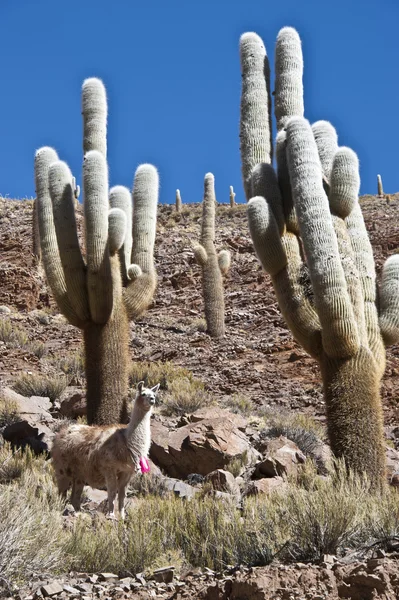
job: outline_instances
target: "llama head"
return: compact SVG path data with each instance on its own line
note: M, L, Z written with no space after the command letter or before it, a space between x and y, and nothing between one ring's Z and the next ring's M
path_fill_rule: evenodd
M144 387L144 382L142 381L138 383L137 389L137 393L135 401L135 404L139 406L143 410L148 411L152 409L155 404L156 395L159 389L160 384L158 384L152 388L148 388Z

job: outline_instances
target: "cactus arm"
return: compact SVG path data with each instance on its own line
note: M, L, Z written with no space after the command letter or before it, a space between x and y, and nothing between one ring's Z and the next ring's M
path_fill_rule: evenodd
M131 259L132 263L127 273L134 273L134 279L130 281L125 291L124 299L129 318L134 320L144 313L153 300L157 282L157 278L154 263L154 250L156 230L156 221L159 185L159 177L155 166L144 164L138 167L135 176L133 190L133 243ZM141 275L137 268L141 268Z
M383 338L386 345L397 344L399 341L399 255L392 255L385 263L383 268L382 279L380 290L380 311L379 322Z
M377 287L375 266L372 247L370 241L359 202L356 200L353 209L345 220L346 227L349 235L354 253L356 267L359 274L364 301L364 305L366 326L368 334L369 346L375 358L377 363L380 367L381 375L385 369L385 348L381 335L377 307Z
M359 165L357 155L350 148L344 147L340 147L336 152L331 165L329 177L330 182L329 197L330 208L332 213L337 215L343 219L349 216L358 201L358 196L360 188Z
M276 76L275 85L275 115L277 123L277 127L279 131L284 128L290 117L295 116L302 117L304 113L303 90L303 85L302 81L303 73L303 61L301 43L299 36L296 30L290 27L285 27L280 30L277 39L275 57L275 72Z
M201 243L207 251L210 249L205 246L215 243L215 226L216 202L214 188L214 177L212 173L208 173L205 175L204 186L204 193L202 217Z
M113 295L111 281L110 265L108 241L108 177L106 160L103 154L95 149L86 153L83 166L84 200L84 208L86 235L87 283L90 310L92 318L95 323L102 324L106 323L112 313L113 303Z
M317 121L311 126L316 143L322 168L323 175L329 180L334 157L338 149L338 137L335 128L327 121Z
M75 201L72 175L66 163L61 161L52 164L49 171L49 187L53 208L54 222L61 262L63 267L68 296L73 309L80 320L86 322L90 317L86 285L86 267L81 252L78 239L74 205Z
M108 213L108 231L109 251L112 256L118 252L122 247L124 242L126 231L126 223L127 221L125 212L119 208L112 208Z
M340 258L337 240L333 226L327 198L323 189L321 168L317 148L310 125L305 119L296 117L290 120L287 125L287 156L293 195L303 243L306 255L315 298L315 304L322 328L323 348L329 357L342 358L353 356L359 350L359 336Z
M218 264L220 271L222 275L226 275L228 272L231 265L231 255L229 251L224 249L225 250L221 250L218 254Z
M207 263L208 259L208 256L206 251L204 247L200 244L197 244L193 246L193 251L196 262L201 266L203 266Z
M240 131L240 146L242 165L242 172L244 188L247 201L253 196L252 192L251 177L253 168L260 163L271 163L273 151L272 145L271 108L270 85L270 67L264 44L260 37L254 33L244 33L240 39L240 53L242 80Z
M182 209L182 201L180 191L178 188L176 191L175 204L175 208L177 213L181 213Z
M42 258L46 276L58 306L61 311L71 324L80 328L84 325L73 309L68 295L64 272L60 256L55 228L51 198L49 193L48 178L50 165L59 159L56 153L52 148L44 147L36 151L35 160L35 178L37 201L38 220L41 244Z
M132 234L132 200L130 190L123 186L115 186L111 188L109 195L109 203L112 208L118 208L123 210L126 216L126 225L125 236L122 248L120 250L119 254L124 285L127 285L128 279L127 272L131 262L131 256L133 239Z
M381 176L379 173L377 176L377 191L379 198L384 197L383 185Z
M297 219L293 200L286 153L286 132L283 130L278 132L276 140L276 151L277 173L278 182L281 193L285 223L286 230L299 235L299 227Z
M251 237L258 257L263 267L271 276L278 301L284 317L296 340L314 357L319 357L321 352L321 328L317 314L306 296L301 280L303 263L300 254L299 244L295 234L287 233L280 238L278 229L273 213L265 199L259 197L249 200L247 212Z
M84 81L82 88L82 103L83 125L83 151L84 155L89 151L96 150L102 153L105 158L107 153L107 143L106 139L107 123L107 101L105 88L101 80L96 78L89 78Z
M271 208L278 231L280 235L284 234L286 229L281 194L276 174L271 164L261 163L255 167L252 173L252 186L253 198L261 196L266 199L269 207Z
M236 193L235 195L234 189L232 185L230 185L229 188L229 197L230 207L234 207L235 205L235 199Z

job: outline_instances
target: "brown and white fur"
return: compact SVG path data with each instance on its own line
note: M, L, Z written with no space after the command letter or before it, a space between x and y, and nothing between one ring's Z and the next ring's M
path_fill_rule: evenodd
M141 457L148 457L151 442L150 419L159 385L152 388L144 388L144 382L139 382L129 425L95 426L72 424L63 426L55 436L51 452L58 488L61 495L65 498L68 490L72 485L71 502L76 511L80 509L81 495L85 484L97 489L107 489L108 497L108 515L113 518L116 494L118 493L118 505L120 517L124 519L124 501L127 484L134 473L140 470L139 462Z

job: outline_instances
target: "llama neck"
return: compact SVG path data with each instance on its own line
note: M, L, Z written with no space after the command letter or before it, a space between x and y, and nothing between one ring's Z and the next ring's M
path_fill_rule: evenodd
M150 427L151 411L144 411L135 405L132 412L130 420L125 432L128 447L140 455L146 455L149 447L148 441L150 438Z

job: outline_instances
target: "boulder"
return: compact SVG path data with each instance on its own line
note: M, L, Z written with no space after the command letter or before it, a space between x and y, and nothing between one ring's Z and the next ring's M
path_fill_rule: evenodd
M61 415L67 418L76 419L87 414L87 407L85 395L81 390L73 388L67 388L63 394L60 400L60 404L59 411Z
M250 481L243 495L246 496L269 495L276 491L283 492L287 490L288 486L287 482L281 477L275 477L271 478L266 478L254 481Z
M234 460L241 460L244 464L250 462L257 453L251 447L245 435L237 425L236 416L225 410L222 417L218 412L214 418L205 418L197 422L190 423L171 432L164 426L156 421L152 421L152 443L150 454L151 459L170 476L184 479L191 473L206 475L218 469L224 469Z
M52 405L50 400L46 397L33 396L29 398L19 394L10 388L6 387L1 389L0 394L7 400L14 402L16 406L21 419L26 421L33 426L39 423L52 423L54 419L53 418L49 411Z
M205 481L211 483L214 490L222 492L226 492L236 496L240 495L240 489L238 484L235 478L231 472L222 469L218 469L210 473L205 477Z
M306 459L305 455L301 452L297 445L283 436L269 440L267 444L267 450L266 455L263 460L256 464L252 479L258 479L279 476L296 475L299 465L304 463Z
M50 452L52 441L54 436L53 432L44 424L40 424L36 427L32 426L27 420L23 420L11 424L5 427L3 431L3 436L6 441L10 442L13 447L22 448L29 446L36 456L37 455Z

